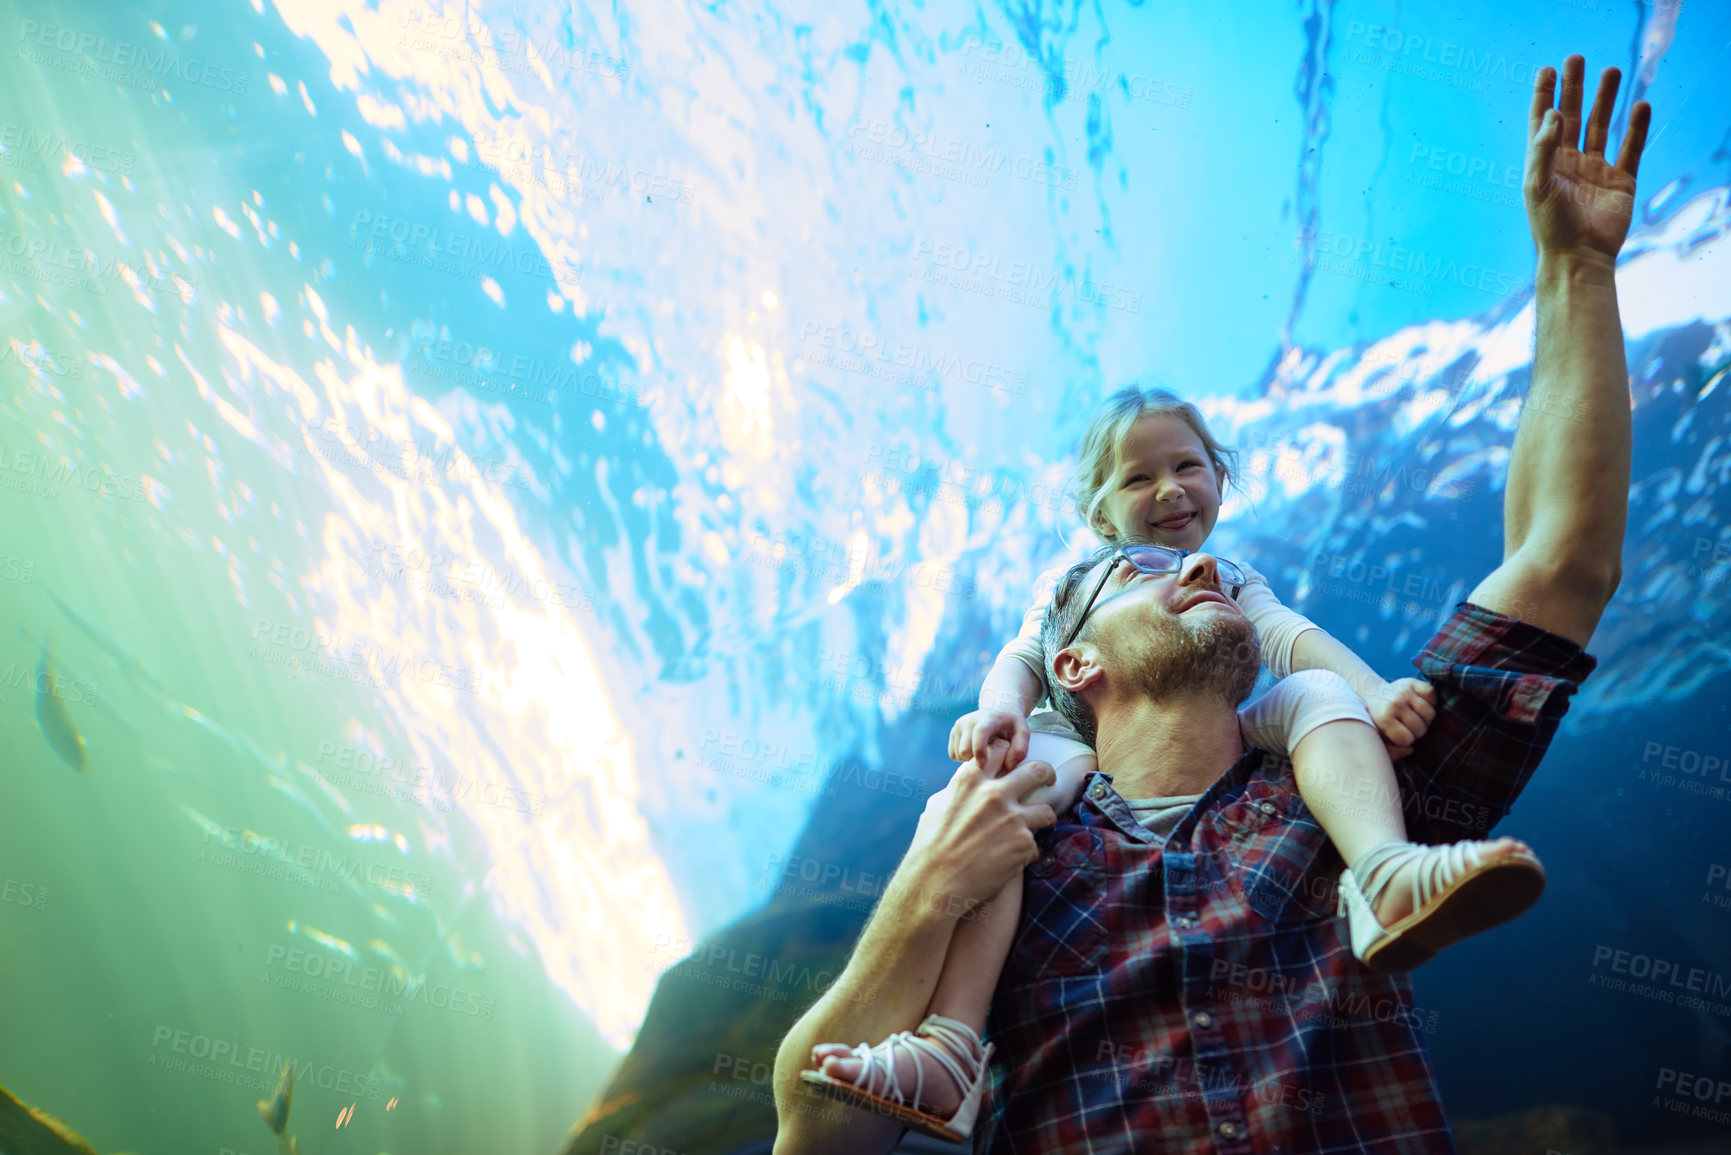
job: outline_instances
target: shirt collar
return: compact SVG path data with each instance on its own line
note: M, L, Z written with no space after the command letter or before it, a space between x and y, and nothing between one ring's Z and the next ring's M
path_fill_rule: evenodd
M1267 757L1267 753L1259 748L1250 748L1231 767L1214 781L1184 816L1165 840L1166 849L1177 852L1187 852L1197 823L1221 796L1246 782ZM1078 806L1090 806L1133 841L1146 844L1160 842L1159 836L1138 821L1123 797L1116 791L1111 775L1095 770L1085 780Z

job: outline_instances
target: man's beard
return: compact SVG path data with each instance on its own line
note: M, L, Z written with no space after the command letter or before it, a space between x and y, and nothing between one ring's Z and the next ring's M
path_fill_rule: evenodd
M1162 613L1155 617L1156 626L1139 644L1140 652L1131 656L1130 684L1153 701L1199 694L1218 694L1234 709L1250 695L1260 671L1260 645L1254 628L1246 618L1214 614L1197 625Z

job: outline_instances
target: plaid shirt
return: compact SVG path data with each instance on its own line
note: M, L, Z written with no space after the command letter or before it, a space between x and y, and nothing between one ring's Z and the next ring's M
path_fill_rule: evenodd
M1343 862L1297 792L1290 762L1252 749L1209 788L1162 844L1138 822L1105 774L1092 774L1077 805L1038 837L1043 856L1026 871L1021 921L996 993L986 1034L997 1047L973 1149L990 1155L1131 1152L1309 1155L1334 1152L1453 1152L1454 1148L1423 1038L1433 1023L1414 1003L1409 979L1372 972L1353 957L1336 887ZM1429 844L1483 836L1507 813L1541 759L1576 689L1597 663L1580 646L1527 624L1463 602L1414 661L1437 691L1437 717L1411 756L1396 765L1411 839Z

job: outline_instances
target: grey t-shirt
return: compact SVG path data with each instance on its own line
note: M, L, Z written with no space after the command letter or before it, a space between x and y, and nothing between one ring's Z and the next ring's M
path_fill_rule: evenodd
M1164 840L1201 797L1201 793L1183 795L1124 800L1137 820Z

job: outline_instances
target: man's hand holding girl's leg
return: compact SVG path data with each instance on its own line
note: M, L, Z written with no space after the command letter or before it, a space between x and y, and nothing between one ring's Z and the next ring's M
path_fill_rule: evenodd
M845 1123L832 1123L810 1114L799 1072L812 1065L812 1049L822 1042L879 1040L901 1030L915 1030L927 1012L958 920L986 903L1039 854L1032 832L1056 821L1050 805L1021 803L1023 796L1054 781L1055 774L1046 763L1029 762L1001 775L1008 742L993 742L983 765L972 761L959 768L949 785L929 802L910 849L890 881L845 970L789 1032L778 1051L774 1078L778 1116L777 1155L799 1152L885 1152L893 1145L900 1128L862 1112L848 1111Z

